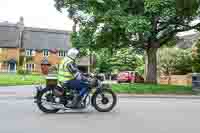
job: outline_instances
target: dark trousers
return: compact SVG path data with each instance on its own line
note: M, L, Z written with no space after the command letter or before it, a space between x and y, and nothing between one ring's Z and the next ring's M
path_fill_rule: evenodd
M71 89L75 89L78 90L79 94L79 95L83 97L87 92L89 87L87 86L89 86L87 82L86 81L78 80L72 80L68 81L65 83L67 86L68 87Z

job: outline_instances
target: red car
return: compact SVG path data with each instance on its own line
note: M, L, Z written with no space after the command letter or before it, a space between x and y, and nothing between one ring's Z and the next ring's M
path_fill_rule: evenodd
M122 71L124 72L120 72L117 77L118 84L119 83L126 82L133 83L136 82L134 83L139 83L144 82L144 81L143 77L138 74L137 72L129 71Z

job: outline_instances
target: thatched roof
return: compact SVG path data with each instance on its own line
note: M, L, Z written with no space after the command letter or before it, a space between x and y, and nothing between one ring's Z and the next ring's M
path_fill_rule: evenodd
M38 28L28 27L19 27L19 24L4 23L0 23L0 47L3 48L18 48L16 47L31 49L58 49L67 50L71 47L70 40L70 32L61 30L47 29ZM20 33L22 34L22 38L20 39Z

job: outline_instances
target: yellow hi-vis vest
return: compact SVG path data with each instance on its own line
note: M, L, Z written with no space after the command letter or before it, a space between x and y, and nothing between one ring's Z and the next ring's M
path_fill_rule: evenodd
M62 82L63 84L64 81L68 81L74 79L74 77L72 73L70 72L67 64L71 63L74 61L68 57L66 61L66 59L61 60L61 63L59 64L58 75L58 81Z

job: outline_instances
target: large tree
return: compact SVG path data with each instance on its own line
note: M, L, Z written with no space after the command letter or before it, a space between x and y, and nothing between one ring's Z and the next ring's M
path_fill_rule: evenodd
M185 0L181 3L180 0L115 0L56 0L56 5L60 8L68 8L71 6L76 6L76 9L81 13L85 15L85 19L80 19L79 23L80 25L80 31L76 35L73 41L77 45L85 47L88 46L95 49L98 48L105 48L115 49L123 47L127 47L132 46L137 48L141 48L145 50L147 55L147 73L146 78L147 82L153 83L157 83L157 52L160 47L165 44L169 41L179 32L186 31L199 28L200 24L191 25L191 22L197 18L199 5L199 0ZM191 5L187 3L189 1L190 1Z
M72 4L70 5L69 5L67 9L68 15L68 16L72 21L73 19L73 24L72 31L75 33L77 31L78 17L78 10L76 5ZM64 3L61 3L65 1L62 1L56 0L58 1L55 3L55 6L58 11L62 11L61 7L62 7Z

